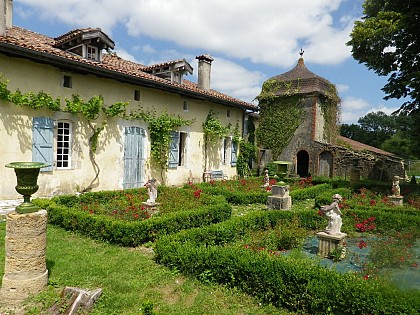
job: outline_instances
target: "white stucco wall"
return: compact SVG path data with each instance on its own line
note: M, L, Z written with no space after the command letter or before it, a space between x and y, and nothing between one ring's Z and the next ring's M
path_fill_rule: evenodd
M53 98L60 97L64 106L64 99L76 94L86 101L96 95L103 95L106 104L112 104L119 101L130 101L129 110L135 110L140 105L144 108L154 109L158 115L166 111L171 114L177 114L186 119L195 119L193 125L180 127L178 131L187 133L185 164L175 169L170 169L166 174L166 185L181 185L187 182L188 177L201 178L204 170L204 157L202 124L211 108L224 125L230 124L234 127L237 121L242 128L242 113L240 109L230 108L230 117L226 116L227 107L203 101L188 99L188 111L183 110L184 99L177 94L121 83L114 80L99 78L92 75L83 75L61 71L51 66L36 63L22 59L12 58L0 54L0 71L9 82L8 87L12 92L18 89L24 93L42 91L51 94ZM86 121L81 117L77 117L61 112L54 113L48 110L37 110L19 107L0 100L0 175L3 180L0 185L0 199L21 197L14 189L16 179L13 170L3 166L12 161L32 161L32 118L36 116L44 116L71 121L73 125L72 160L72 168L68 170L59 170L55 169L51 172L41 172L38 182L40 188L36 196L50 196L55 194L72 193L87 186L95 175L89 157L88 138L91 133ZM119 118L112 118L100 137L96 160L101 170L98 184L93 191L121 189L124 171L123 157L124 153L124 128L128 126L137 126L146 130L146 140L144 144L146 162L143 176L145 180L154 176L161 182L160 172L152 167L150 161L150 146L147 125L144 121L129 121ZM228 158L225 166L221 162L222 140L209 164L209 169L220 169L230 177L236 175L236 167L230 166L230 146L227 153ZM63 74L72 76L72 88L62 88ZM141 96L140 103L133 100L134 90L140 90Z

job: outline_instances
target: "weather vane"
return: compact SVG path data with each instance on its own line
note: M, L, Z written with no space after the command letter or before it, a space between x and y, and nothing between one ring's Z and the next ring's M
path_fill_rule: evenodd
M301 46L301 49L299 53L302 59L304 52L304 51Z

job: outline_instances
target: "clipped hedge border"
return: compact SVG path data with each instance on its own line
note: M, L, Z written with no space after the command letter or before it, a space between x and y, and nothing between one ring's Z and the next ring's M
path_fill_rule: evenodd
M187 241L182 243L167 237L159 240L155 249L158 254L159 262L168 266L173 267L185 274L213 281L233 287L237 287L263 301L277 306L286 307L293 311L304 311L311 314L419 314L420 304L420 293L416 291L402 291L376 281L367 281L353 274L341 274L305 260L290 259L281 257L274 257L265 252L253 252L248 250L218 246L199 246Z
M201 227L227 220L231 217L231 206L225 201L219 203L201 207L194 210L179 211L159 217L152 218L142 221L135 221L129 222L116 219L103 215L90 214L84 211L59 205L53 201L41 199L35 201L37 205L47 210L49 223L59 226L67 230L76 231L92 238L124 246L136 246L150 241L154 241L158 236L178 232L181 230L197 227Z
M227 221L199 229L192 229L159 238L155 244L156 260L160 263L175 268L185 274L239 288L265 302L299 311L305 311L311 314L419 314L420 306L420 292L410 290L404 291L376 281L367 281L353 274L341 274L309 261L270 256L267 252L254 252L242 249L222 246L253 230L270 228L281 220L289 220L296 215L300 217L302 226L311 227L326 222L313 211L265 211L252 213L243 217L237 217ZM387 220L393 220L398 216L382 212L379 216L381 224ZM415 224L420 227L420 219Z
M234 204L251 204L260 203L264 204L267 202L267 198L272 194L270 192L262 191L252 191L248 192L234 191L230 191L224 188L216 187L211 187L206 185L202 185L201 188L203 192L208 194L215 195L220 195L224 196L229 203ZM290 195L295 201L309 199L315 198L319 194L324 191L332 188L331 184L321 184L308 187L301 189L297 189L290 191Z

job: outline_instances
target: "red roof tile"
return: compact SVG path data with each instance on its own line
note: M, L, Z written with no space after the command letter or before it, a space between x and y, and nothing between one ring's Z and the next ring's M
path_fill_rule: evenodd
M383 155L393 157L397 157L395 154L385 151L369 145L341 136L338 136L338 139L341 140L346 143L353 149L357 151L361 151L364 150Z
M121 74L144 79L154 82L161 85L172 86L180 90L191 91L197 94L210 98L222 100L231 104L232 106L241 107L252 110L257 110L257 106L214 90L206 91L198 88L197 84L190 81L184 80L182 85L163 79L151 74L144 72L146 66L120 58L114 54L104 54L102 62L86 59L79 56L54 47L57 43L56 39L18 27L14 27L7 30L7 36L0 36L0 42L9 44L34 51L61 57L70 61L74 61L78 62L83 66L84 64L117 72ZM80 29L69 32L57 38L57 40L67 40L69 36L75 36L76 32L86 30ZM86 29L90 31L95 29Z

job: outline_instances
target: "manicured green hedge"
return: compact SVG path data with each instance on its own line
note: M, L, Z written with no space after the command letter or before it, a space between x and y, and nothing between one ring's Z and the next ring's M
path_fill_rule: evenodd
M215 195L220 195L224 196L229 203L234 204L247 204L262 203L266 203L268 197L272 193L261 190L262 191L248 191L250 192L232 191L228 190L222 187L215 187L204 185L201 186L203 192L208 194ZM289 192L292 198L292 202L294 200L302 200L309 199L313 198L322 192L326 190L331 189L332 186L329 184L321 184L308 187L301 189L295 189Z
M230 247L197 245L188 241L181 243L165 237L159 240L155 249L158 254L158 261L163 264L175 268L185 274L209 281L213 281L233 287L237 287L267 303L271 303L277 306L286 307L294 311L304 311L311 314L419 314L420 306L420 293L416 291L402 291L376 281L367 281L352 274L343 275L314 263L309 260L291 259L284 257L274 257L265 252L258 252Z
M324 192L331 189L333 187L329 184L326 183L324 184L315 185L300 189L295 189L290 192L290 196L292 197L292 203L293 201L294 200L299 200L312 199Z
M315 201L315 207L318 208L323 205L328 205L332 203L333 201L332 197L334 194L338 194L342 196L343 198L347 199L351 197L352 193L351 189L345 188L337 188L335 189L330 189L326 190L314 197Z
M420 306L420 291L403 291L374 280L367 281L353 274L341 274L323 267L311 260L282 257L275 257L264 251L258 252L231 247L226 245L252 230L270 228L281 220L291 220L293 216L298 215L303 226L312 226L325 223L314 211L304 211L297 213L290 211L264 211L236 218L217 224L199 229L192 229L159 238L155 245L156 258L158 262L177 269L183 273L203 280L216 282L239 288L265 302L297 311L303 311L313 314L419 314ZM387 213L381 218L385 221L390 219Z
M149 241L153 241L160 235L174 233L184 229L196 227L200 227L216 223L229 219L231 216L231 206L223 199L218 198L224 202L221 202L201 207L195 210L179 211L159 217L155 217L142 221L137 221L129 222L116 219L103 215L90 214L72 207L66 207L58 204L53 201L41 199L34 201L41 207L46 209L48 214L48 222L59 226L69 230L77 231L92 238L125 246L136 246Z

